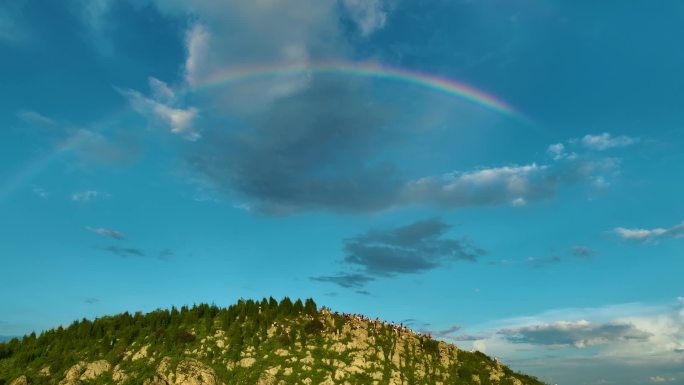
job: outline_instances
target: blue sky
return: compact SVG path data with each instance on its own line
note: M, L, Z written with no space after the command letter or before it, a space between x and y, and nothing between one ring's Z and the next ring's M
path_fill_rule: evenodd
M242 297L311 297L334 309L404 322L468 349L478 349L554 384L684 384L684 288L681 282L684 245L684 151L683 66L684 5L677 1L601 3L521 0L441 1L397 0L253 1L72 0L58 3L19 0L0 6L0 262L0 335L16 335L49 328L84 317L205 302L227 305ZM311 68L330 60L411 71L463 83L513 107L524 120L415 82L310 70L218 83L211 80L230 69L288 66Z

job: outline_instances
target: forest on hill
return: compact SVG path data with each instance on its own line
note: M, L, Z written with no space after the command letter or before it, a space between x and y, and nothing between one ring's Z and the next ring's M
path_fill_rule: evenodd
M12 339L0 345L0 385L47 384L146 384L150 385L191 384L425 384L530 385L543 384L535 378L517 373L493 359L479 352L466 352L422 333L416 333L402 325L369 319L361 315L338 313L321 308L311 299L299 300L265 298L259 301L243 299L226 308L206 304L141 313L126 313L89 320L74 321L71 325Z

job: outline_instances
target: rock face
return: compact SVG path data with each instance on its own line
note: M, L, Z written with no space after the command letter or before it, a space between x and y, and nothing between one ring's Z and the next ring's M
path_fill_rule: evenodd
M199 361L192 359L181 360L176 367L175 371L171 369L171 358L165 357L160 363L157 368L157 373L151 378L145 381L143 385L224 385L222 381L219 379L214 370Z
M65 374L64 380L60 381L59 385L77 385L84 381L92 380L111 370L111 365L105 360L100 360L89 363L82 361L71 367Z
M10 385L28 385L27 377L25 376L20 376L10 383Z

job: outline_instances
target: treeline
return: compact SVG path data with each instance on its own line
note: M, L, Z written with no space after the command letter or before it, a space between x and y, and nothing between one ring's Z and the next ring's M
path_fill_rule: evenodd
M217 329L223 330L228 339L227 358L237 360L244 346L257 346L267 338L267 330L275 322L305 316L309 319L297 331L282 330L278 338L284 344L292 344L298 337L303 339L322 330L317 304L311 299L293 301L286 297L279 301L272 297L261 301L241 300L225 309L213 305L203 304L166 310L156 310L145 314L137 312L99 318L92 321L85 319L74 322L66 328L61 327L43 332L39 335L32 333L20 339L16 338L0 344L0 385L5 380L25 372L27 367L36 370L48 366L53 374L61 373L82 359L105 359L114 364L121 361L129 351L132 343L143 341L151 346L151 352L156 351L166 356L180 356L188 344L213 333Z

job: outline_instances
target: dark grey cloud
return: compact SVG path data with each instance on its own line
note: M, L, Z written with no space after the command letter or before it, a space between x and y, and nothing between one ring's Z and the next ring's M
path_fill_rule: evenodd
M372 160L380 147L394 136L387 126L389 115L381 108L372 104L362 89L349 82L315 79L306 89L296 94L275 100L270 108L248 121L250 127L245 130L207 130L203 139L194 144L187 158L192 168L207 178L222 191L237 194L238 199L246 199L253 210L273 214L285 214L299 211L328 210L345 212L374 211L382 209L398 199L401 182L392 165L382 160Z
M438 219L429 219L415 222L408 225L386 230L375 230L344 240L344 250L345 255L342 261L350 270L333 276L312 277L317 281L333 283L346 288L361 288L367 283L379 277L388 277L400 274L414 274L438 268L456 261L468 261L475 262L481 256L485 254L483 250L473 245L467 239L456 239L443 237L451 226Z
M593 324L586 321L570 322L561 321L550 324L538 325L507 329L503 329L498 332L511 342L550 346L554 345L573 346L580 348L623 340L646 341L652 334L641 330L630 323L616 322Z
M362 288L366 284L374 280L374 278L363 274L355 273L351 273L347 274L341 274L333 276L324 276L312 277L311 279L315 281L333 283L342 287L347 288Z
M416 222L409 225L382 231L373 230L361 235L345 240L344 250L346 254L343 261L350 266L361 270L366 274L374 276L389 276L397 274L406 274L417 273L437 268L454 261L464 260L474 262L485 252L464 239L443 238L447 230L451 227L438 219L429 219Z
M87 227L86 229L92 232L105 236L118 240L125 240L125 236L121 233L120 232L104 228L97 228Z
M575 245L570 250L572 254L573 255L577 257L584 258L588 258L593 256L595 251L588 247L580 245Z
M104 247L103 250L110 252L118 256L123 258L134 257L144 257L145 253L141 250L136 248L123 247L115 246Z
M418 319L408 318L410 319L405 319L399 322L402 324L410 327L414 329L423 331L427 331L431 324L429 323L417 320Z
M551 198L563 186L584 182L616 169L618 161L608 158L596 160L577 157L562 159L546 165L536 164L503 166L419 177L409 176L401 165L405 164L390 155L392 147L401 141L402 136L398 113L389 111L371 97L363 82L348 81L314 75L305 88L291 95L274 100L259 114L241 117L241 126L203 130L203 138L189 145L185 158L193 174L198 174L212 186L254 211L274 215L282 215L306 211L326 211L355 213L380 211L395 207L426 205L449 208L511 204L519 206Z
M438 337L445 337L450 335L457 331L462 329L462 325L453 325L453 326L440 330L432 331L432 334Z

